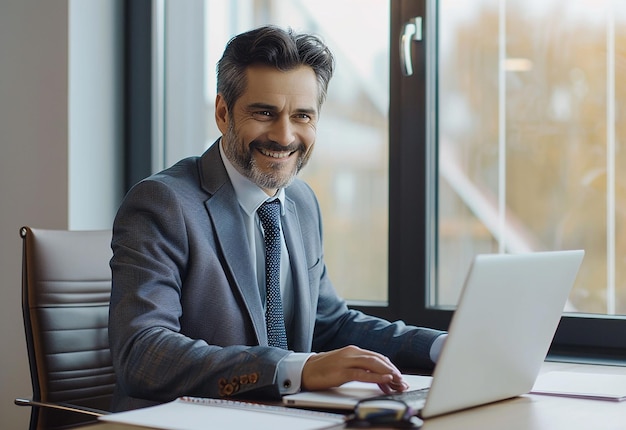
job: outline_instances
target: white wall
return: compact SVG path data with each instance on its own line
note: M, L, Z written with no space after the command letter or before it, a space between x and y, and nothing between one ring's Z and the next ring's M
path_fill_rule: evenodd
M21 241L18 232L20 226L27 225L44 228L69 228L71 215L73 228L108 228L118 200L119 148L121 140L121 111L118 106L121 83L116 81L122 53L115 53L121 31L120 2L106 0L90 1L87 10L70 0L2 0L0 7L0 317L0 429L27 429L30 410L12 405L15 396L30 396L31 392L20 303L21 263ZM70 15L73 23L85 20L80 26L72 25L73 37L83 37L97 45L92 58L84 62L70 53L72 49L84 52L69 40ZM89 68L97 55L115 66ZM70 82L70 57L72 78L81 77L81 84ZM94 91L82 98L91 85L95 86ZM73 185L77 181L83 181L84 189ZM92 205L95 200L101 200L102 206ZM70 104L70 87L73 96Z

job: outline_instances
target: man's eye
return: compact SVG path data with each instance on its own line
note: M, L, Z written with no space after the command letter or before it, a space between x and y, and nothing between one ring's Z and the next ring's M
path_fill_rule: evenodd
M258 120L268 120L272 118L273 116L272 112L270 111L254 111L252 115L255 118Z
M305 121L309 121L311 120L311 116L307 114L301 113L303 114L297 114L296 117L297 119Z

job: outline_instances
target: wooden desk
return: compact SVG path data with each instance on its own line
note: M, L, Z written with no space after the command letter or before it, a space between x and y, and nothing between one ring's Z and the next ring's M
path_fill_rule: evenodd
M571 430L609 430L626 429L626 402L616 402L558 397L528 394L512 399L427 420L422 427L423 430L487 430L492 429L503 430L558 430L562 429ZM554 370L566 370L596 373L626 375L626 367L586 365L565 363L545 362L542 368L542 372ZM137 430L138 427L117 424L102 423L83 427L80 430Z
M605 430L622 429L626 428L626 402L616 402L558 397L539 395L525 395L516 398L456 413L438 417L427 420L422 428L424 430L473 429L496 429L519 430L564 429L571 430L584 429ZM577 364L545 362L541 372L553 370L565 370L611 374L626 374L626 367L581 365Z

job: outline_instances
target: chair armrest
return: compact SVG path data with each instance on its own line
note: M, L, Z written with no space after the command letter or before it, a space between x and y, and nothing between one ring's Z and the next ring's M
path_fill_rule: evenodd
M42 407L47 408L61 410L83 414L97 417L109 414L109 412L92 408L85 407L77 405L63 403L41 402L28 399L21 398L17 398L13 401L16 405L21 406Z

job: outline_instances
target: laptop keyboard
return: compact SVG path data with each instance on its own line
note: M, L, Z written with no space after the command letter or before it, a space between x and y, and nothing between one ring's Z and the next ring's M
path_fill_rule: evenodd
M404 402L411 408L416 410L420 410L424 405L428 394L429 388L424 388L422 389L405 391L403 392L396 392L384 395L378 396L374 399L395 400L399 400Z

